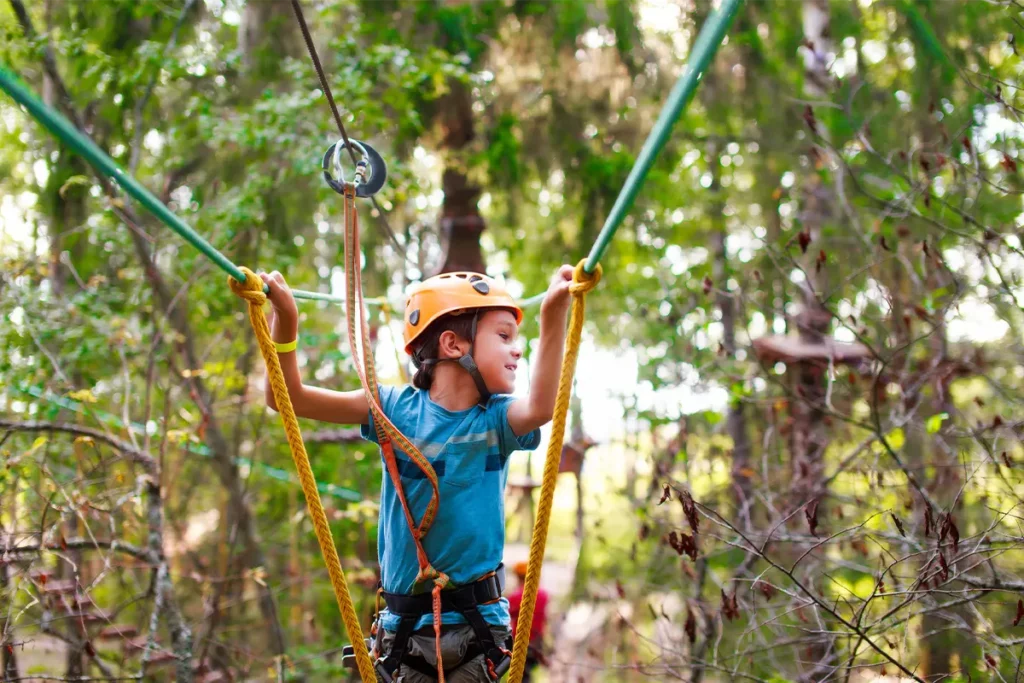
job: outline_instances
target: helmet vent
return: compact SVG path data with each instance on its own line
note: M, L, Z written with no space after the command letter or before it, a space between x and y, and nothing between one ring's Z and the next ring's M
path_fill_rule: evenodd
M479 275L475 274L469 277L469 280L471 283L483 280L483 277Z
M411 312L409 316L409 321L412 326L418 325L420 318L420 310L418 309Z
M459 273L455 275L457 276L456 277L463 279L465 279L468 277L467 274L463 273Z
M486 282L481 279L481 280L472 283L473 288L480 294L485 295L489 293L489 286Z

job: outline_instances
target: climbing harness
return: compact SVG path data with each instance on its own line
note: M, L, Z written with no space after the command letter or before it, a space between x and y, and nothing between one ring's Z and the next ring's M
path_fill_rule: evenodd
M522 309L499 283L482 274L469 272L454 272L434 276L410 288L406 306L404 333L405 352L410 355L417 368L428 367L444 362L455 362L471 376L479 394L478 404L485 407L491 394L475 361L474 354L477 327L481 311L498 309L511 311L515 316L517 325L521 324L523 317ZM445 316L462 314L472 311L471 328L469 338L470 346L466 353L457 359L423 358L421 350L415 349L415 342L436 321Z
M356 197L369 198L383 220L383 214L373 195L386 181L386 167L371 146L347 136L297 0L291 1L317 74L343 139L324 154L324 178L344 198L346 299L349 344L367 399L386 468L397 492L416 547L419 571L415 584L433 583L430 593L416 596L382 595L401 617L400 624L415 624L418 617L406 619L404 615L432 614L437 660L441 664L441 612L449 609L479 615L475 607L502 591L500 572L446 592L450 579L431 565L421 542L434 521L439 503L438 479L429 461L389 421L381 408L362 293ZM113 182L227 273L231 290L248 302L249 316L263 356L311 518L363 683L372 683L381 669L393 673L405 665L415 668L402 653L393 652L373 663L363 636L318 491L263 308L269 289L251 270L237 266L180 219L63 116L37 98L8 70L0 65L0 87L66 145L86 159L98 173ZM703 26L691 50L691 59L673 88L586 260L576 266L570 291L572 298L568 337L562 366L517 629L517 633L529 633L535 606L574 371L585 312L585 296L601 279L600 259L627 214L671 128L690 100L743 0L722 0ZM478 631L478 646L488 659L490 675L496 681L508 667L510 683L521 683L530 639L518 638L511 654ZM402 487L394 449L400 448L423 473L431 487L431 497L419 522L414 521ZM334 178L328 166L340 167L341 150L347 151L356 170L352 181ZM325 295L292 290L297 298L325 299ZM405 253L385 220L383 224L399 253ZM444 666L436 671L439 683L444 683ZM356 306L359 312L359 345L356 332ZM360 345L365 357L357 355Z
M374 663L375 669L385 681L390 681L399 667L405 665L405 647L419 614L432 614L437 662L442 662L441 637L442 630L441 615L449 606L464 614L473 627L495 681L510 666L510 653L493 642L479 627L483 620L476 608L475 598L479 596L494 601L486 588L491 586L486 575L474 583L447 590L450 578L432 565L421 542L435 520L440 500L437 475L430 462L388 419L380 405L379 389L366 317L364 313L359 242L359 221L354 202L358 190L355 182L342 185L344 201L345 235L346 311L349 345L372 415L372 420L387 471L401 505L416 548L419 570L415 585L433 583L431 593L414 596L381 593L387 603L399 609L401 638L396 638L395 646L402 645L400 652L394 648ZM419 522L414 519L402 483L395 454L395 446L407 455L428 481L431 488L431 497ZM353 651L359 664L361 655L367 652L362 640L350 632ZM443 665L436 673L439 683L445 682ZM485 590L480 594L476 593L481 584Z
M494 603L501 599L505 589L505 566L500 564L497 569L474 582L442 592L441 606L442 612L457 612L463 615L473 632L475 641L471 643L455 666L438 668L408 653L409 640L417 633L416 626L422 616L432 614L433 602L431 594L405 595L379 591L390 612L399 618L399 624L388 651L376 660L375 667L378 675L384 683L392 683L399 668L404 666L429 676L436 676L441 680L483 654L491 678L496 681L508 671L511 661L510 643L499 644L495 640L490 627L479 611L479 606ZM381 652L383 635L379 630L374 650ZM353 646L345 646L344 655L352 654Z

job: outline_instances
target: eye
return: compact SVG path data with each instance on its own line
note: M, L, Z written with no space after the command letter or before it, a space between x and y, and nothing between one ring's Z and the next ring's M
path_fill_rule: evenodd
M499 333L499 335L503 340L507 341L510 339L510 335L507 333Z

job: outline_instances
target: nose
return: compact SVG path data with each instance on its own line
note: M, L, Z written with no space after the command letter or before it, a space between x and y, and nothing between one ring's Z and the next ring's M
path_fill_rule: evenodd
M517 360L521 358L523 354L523 349L518 345L513 348L512 353L513 357Z

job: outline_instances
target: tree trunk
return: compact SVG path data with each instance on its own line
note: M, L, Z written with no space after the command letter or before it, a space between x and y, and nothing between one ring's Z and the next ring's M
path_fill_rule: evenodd
M935 435L927 435L926 418L937 413L956 414L949 388L954 376L943 369L950 363L944 315L936 315L928 353L915 355L922 359L912 373L912 361L904 364L911 378L929 372L933 391L932 401L922 400L920 388L913 390L905 401L905 410L916 410L918 414L908 430L907 445L914 441L914 452L908 451L910 466L934 472L934 478L925 484L933 500L952 509L962 485L961 471L956 456L959 450L953 439L951 421L943 421ZM950 619L958 617L968 624L974 623L973 612L960 606L941 611L930 610L922 616L919 672L923 677L936 678L955 675L971 660L980 658L981 652L967 653L974 648L971 637L965 638L959 629L950 629ZM920 100L915 103L917 126L921 139L919 154L927 161L932 154L944 152L940 126L931 113L932 106L942 97L944 88L940 70L934 62L926 57L928 51L923 51L917 76L923 81ZM894 295L892 327L898 330L899 347L907 346L916 335L909 327L913 318L903 313L912 301L920 301L932 290L950 286L949 278L940 270L931 271L922 286L914 287L909 273L903 272L904 264L898 261L894 263L898 285ZM912 257L909 243L901 242L898 248L907 260ZM952 549L944 550L951 570L957 571ZM918 496L914 507L919 510L928 503ZM943 21L936 24L940 42ZM945 511L933 510L936 519ZM959 668L951 663L959 659ZM906 352L911 357L912 348Z
M14 625L10 620L13 607L12 600L13 596L9 593L10 587L9 569L10 562L0 562L0 595L4 596L7 601L8 608L3 615L3 622L0 631L0 670L4 681L12 680L18 680L20 676L15 648L12 646ZM12 531L18 519L17 508L19 486L16 484L10 487L10 504L3 500L4 506L8 513ZM0 547L0 556L7 550L7 544L11 542L11 536L5 533L4 547Z
M280 0L246 0L238 30L238 41L247 69L250 88L261 89L279 75L285 58L299 55L303 47L290 3Z
M465 271L484 272L486 268L479 242L485 223L476 206L481 190L469 180L466 167L465 154L475 135L472 105L472 92L463 84L451 78L449 82L449 91L439 104L440 119L443 135L442 147L447 150L447 161L442 180L444 197L441 216L441 239L446 248L441 272Z
M735 297L729 290L728 280L730 272L727 248L728 229L725 223L725 204L721 189L721 170L718 145L712 145L708 153L712 180L709 190L712 201L709 213L713 225L712 242L714 252L713 279L717 292L716 301L721 314L723 329L723 352L729 363L736 361L736 334L737 314ZM744 404L741 399L735 398L729 402L726 425L728 434L732 442L732 475L737 524L741 529L750 527L750 506L753 502L753 484L750 465L751 449Z
M826 509L824 477L824 456L828 440L823 411L826 393L828 368L821 361L790 364L791 385L795 394L791 402L793 422L791 434L792 483L792 504L805 507L817 523L817 509ZM827 99L831 88L827 65L829 25L830 20L827 0L803 0L802 15L804 32L805 94L810 101ZM818 272L811 257L804 257L803 309L796 320L800 341L819 344L830 328L831 316L820 304L819 293L824 287L824 270ZM823 223L831 216L832 196L827 186L813 170L804 178L800 216L804 243L813 243L820 239ZM818 681L832 673L835 658L834 639L825 631L812 639L798 657L801 681ZM819 163L830 164L827 151L812 140L812 155ZM822 561L812 552L808 558L809 571L813 574ZM823 125L816 125L810 134L827 138L827 131ZM828 620L822 617L818 620L824 631L828 629ZM801 530L808 530L810 525L806 521Z

